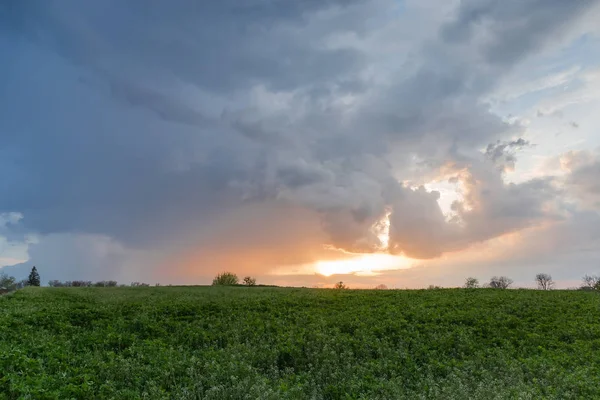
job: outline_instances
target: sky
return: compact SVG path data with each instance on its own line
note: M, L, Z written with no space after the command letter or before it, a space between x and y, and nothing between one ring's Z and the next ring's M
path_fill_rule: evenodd
M576 287L584 274L600 274L600 12L599 0L259 0L206 2L146 0L6 0L0 4L0 271L23 278L35 264L44 280L109 280L172 284L208 284L222 270L257 277L259 283L327 288L340 280L357 289L383 284L390 288L454 287L471 275L484 282L494 275L507 275L520 287L534 287L535 273L550 273L561 288Z

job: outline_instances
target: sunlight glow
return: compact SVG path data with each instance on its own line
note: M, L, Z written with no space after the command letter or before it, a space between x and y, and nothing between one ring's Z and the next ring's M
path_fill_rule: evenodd
M348 259L325 261L319 261L314 264L314 269L316 273L327 277L332 275L341 274L351 274L365 276L370 276L377 275L383 271L406 269L410 268L413 264L413 260L402 256L396 256L388 254L376 253L372 254L362 254L352 258Z

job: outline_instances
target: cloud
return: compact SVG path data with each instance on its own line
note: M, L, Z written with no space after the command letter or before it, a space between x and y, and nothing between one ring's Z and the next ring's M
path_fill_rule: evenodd
M600 152L583 151L577 152L572 151L565 154L561 157L561 165L568 173L565 178L564 184L568 190L569 194L575 198L579 204L588 209L600 211L600 180L598 179L600 172Z
M192 1L138 3L129 1L4 2L1 9L0 51L11 60L1 64L0 127L2 146L2 174L0 212L22 213L21 230L44 238L32 251L32 260L40 258L54 238L110 262L92 249L99 240L110 243L122 269L131 268L139 254L166 254L186 266L183 273L198 268L206 271L243 262L245 268L262 273L285 263L304 263L327 255L322 245L353 252L377 252L386 247L372 227L390 215L389 251L417 258L430 258L530 226L553 215L545 210L554 192L549 178L508 185L494 164L514 166L514 149L527 144L521 137L525 127L502 119L483 101L513 67L544 47L554 37L564 35L592 2L465 1L454 7L440 1L438 12L409 1L401 7L394 1L259 1L206 4ZM465 198L454 205L454 219L448 220L439 207L439 193L409 184L417 169L421 176L447 175L448 165L463 187ZM405 32L401 40L389 32ZM226 234L215 228L227 225ZM492 161L483 159L481 147Z
M498 141L494 144L489 144L485 151L485 156L489 158L492 162L496 164L501 171L512 170L515 168L516 158L515 152L525 147L531 146L530 142L521 138L520 138L515 140L502 142Z

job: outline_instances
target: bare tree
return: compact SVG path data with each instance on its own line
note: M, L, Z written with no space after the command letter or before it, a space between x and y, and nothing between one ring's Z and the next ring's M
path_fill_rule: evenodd
M472 277L468 277L465 282L464 286L462 287L470 289L477 288L479 287L479 280L476 278Z
M244 285L249 286L256 286L256 278L250 277L251 276L246 276L243 280Z
M582 287L580 288L587 290L600 290L600 277L595 275L590 276L586 274L582 279Z
M540 273L536 275L535 279L537 283L539 289L544 290L550 290L554 287L555 283L552 278L551 275L544 273Z
M334 289L348 289L348 285L347 287L341 280L340 282L338 282L334 285Z
M497 277L499 276L495 276L490 279L490 281L487 285L491 288L502 289L507 289L513 284L513 280L507 277L503 276Z

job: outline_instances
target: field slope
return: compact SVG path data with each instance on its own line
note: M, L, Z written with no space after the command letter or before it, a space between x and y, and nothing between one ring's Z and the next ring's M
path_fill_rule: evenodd
M160 287L156 288L28 288L0 298L0 399L312 399L600 399L600 296L596 293L571 291L487 290L362 291L267 288Z

